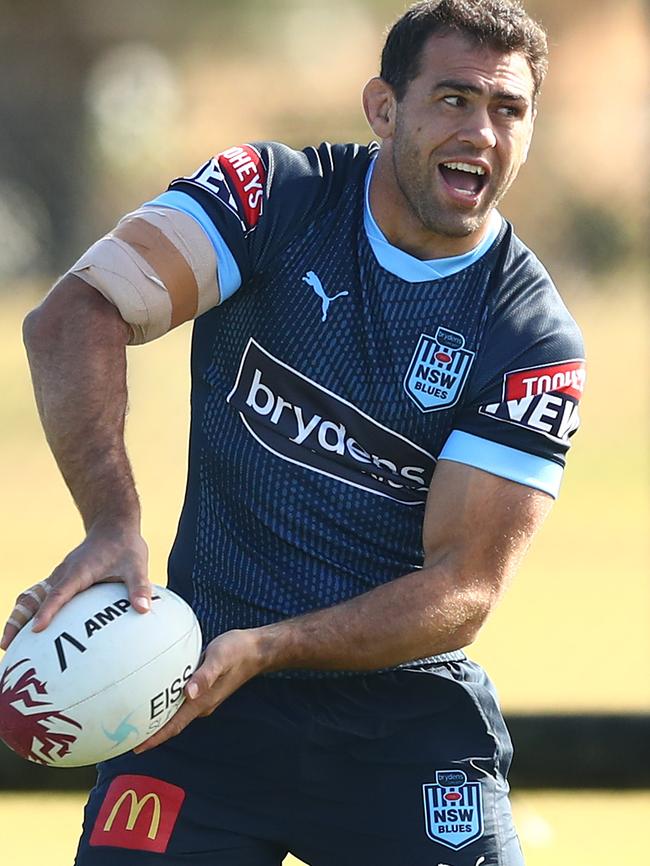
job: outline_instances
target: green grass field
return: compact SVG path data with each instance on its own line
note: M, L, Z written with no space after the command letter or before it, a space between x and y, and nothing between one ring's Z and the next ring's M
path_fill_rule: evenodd
M645 382L649 320L643 295L632 291L575 299L571 307L585 330L590 364L582 430L577 436L560 500L507 596L471 651L487 668L498 685L505 708L511 711L650 711L650 644L647 625L650 596L648 534L650 511L647 489L648 391ZM0 585L0 613L7 615L17 592L45 576L80 539L80 522L45 444L36 416L19 334L20 320L37 296L26 290L2 302L0 321L0 381L4 412L0 429L0 475L2 479L3 579ZM131 410L127 435L144 508L144 531L151 548L151 578L164 583L166 555L174 533L183 491L187 428L188 329L181 329L158 343L130 352ZM641 866L647 846L645 836L650 817L650 794L522 793L514 797L517 819L530 866L609 866L613 863ZM80 821L82 796L0 794L2 864L61 866L70 864Z
M650 814L650 793L607 793L585 794L551 792L542 794L524 793L514 800L515 815L528 866L645 866L647 862L647 827ZM13 866L71 866L79 834L84 797L70 794L50 794L24 795L0 794L0 832L2 839L2 863ZM284 866L300 866L300 861L288 856ZM407 862L394 865L409 866Z

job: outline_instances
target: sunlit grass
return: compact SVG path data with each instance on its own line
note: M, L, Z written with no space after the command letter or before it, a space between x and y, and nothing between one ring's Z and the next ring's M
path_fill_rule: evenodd
M647 861L647 825L650 812L650 794L646 792L525 792L514 799L515 818L526 857L527 866L611 866L618 863L627 866L643 866ZM85 794L18 794L0 793L0 833L2 837L2 863L24 866L71 866L80 830ZM288 856L284 866L300 866L300 861ZM409 866L406 862L394 866Z

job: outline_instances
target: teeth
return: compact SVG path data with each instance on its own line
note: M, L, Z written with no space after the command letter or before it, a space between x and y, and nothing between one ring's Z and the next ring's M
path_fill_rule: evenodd
M484 175L485 171L482 167L475 165L468 164L463 162L449 162L444 164L444 166L450 169L468 172L473 173L479 175Z

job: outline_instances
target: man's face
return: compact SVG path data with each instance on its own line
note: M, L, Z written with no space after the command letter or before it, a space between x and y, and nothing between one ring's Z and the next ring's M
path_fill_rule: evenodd
M424 46L418 76L410 83L402 100L396 103L395 127L391 143L393 168L397 184L409 209L426 231L449 237L465 237L479 230L512 183L526 157L533 127L533 77L526 58L520 53L503 53L475 43L462 34L433 35Z

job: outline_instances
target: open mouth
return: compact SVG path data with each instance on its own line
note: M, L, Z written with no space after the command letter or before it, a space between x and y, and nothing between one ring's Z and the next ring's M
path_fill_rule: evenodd
M487 183L489 176L485 169L481 166L463 162L450 162L441 163L438 168L447 186L461 197L465 197L469 200L477 198Z

